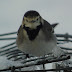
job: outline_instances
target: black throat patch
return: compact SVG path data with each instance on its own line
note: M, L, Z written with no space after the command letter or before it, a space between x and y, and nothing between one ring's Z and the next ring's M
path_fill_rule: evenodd
M24 24L23 29L25 29L27 32L29 39L30 40L32 41L33 40L37 37L38 34L40 29L42 28L42 24L39 25L39 27L38 25L36 29L30 29L29 27L25 27L25 26Z

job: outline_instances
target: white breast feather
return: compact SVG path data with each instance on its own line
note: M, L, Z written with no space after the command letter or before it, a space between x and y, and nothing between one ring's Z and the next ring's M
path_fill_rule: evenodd
M31 54L35 56L44 56L46 54L51 53L53 48L56 46L56 42L54 38L54 40L46 41L45 42L45 37L42 31L40 30L39 34L38 35L34 41L31 41L27 39L27 40L24 39L23 43L18 46L20 50L26 53Z

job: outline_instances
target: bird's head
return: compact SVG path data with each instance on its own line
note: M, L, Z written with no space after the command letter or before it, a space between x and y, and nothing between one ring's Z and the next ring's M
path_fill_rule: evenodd
M22 26L25 27L32 29L36 29L37 27L41 25L41 22L43 25L43 20L39 13L37 11L31 10L29 11L27 11L24 15L22 23Z
M30 41L31 39L31 41L35 39L37 36L41 28L42 28L43 20L39 13L37 11L29 10L31 11L27 11L24 15L22 23L22 26L24 30L24 35L29 36L28 37ZM26 35L26 34L27 34L28 35Z

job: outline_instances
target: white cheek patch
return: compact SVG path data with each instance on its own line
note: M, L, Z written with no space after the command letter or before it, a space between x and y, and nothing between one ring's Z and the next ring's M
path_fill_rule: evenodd
M31 24L27 23L29 24L25 24L25 27L27 27L31 28Z

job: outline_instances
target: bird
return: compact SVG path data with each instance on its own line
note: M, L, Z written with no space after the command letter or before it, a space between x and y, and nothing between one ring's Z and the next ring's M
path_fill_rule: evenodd
M63 53L64 55L64 53L61 48L57 46L57 40L56 36L54 32L54 29L55 25L52 26L49 22L42 18L40 14L38 14L40 13L34 10L30 10L26 12L23 17L22 22L18 30L17 35L16 42L18 49L27 54L31 54L31 55L39 57L42 56L52 53L53 53L55 57L60 57Z

